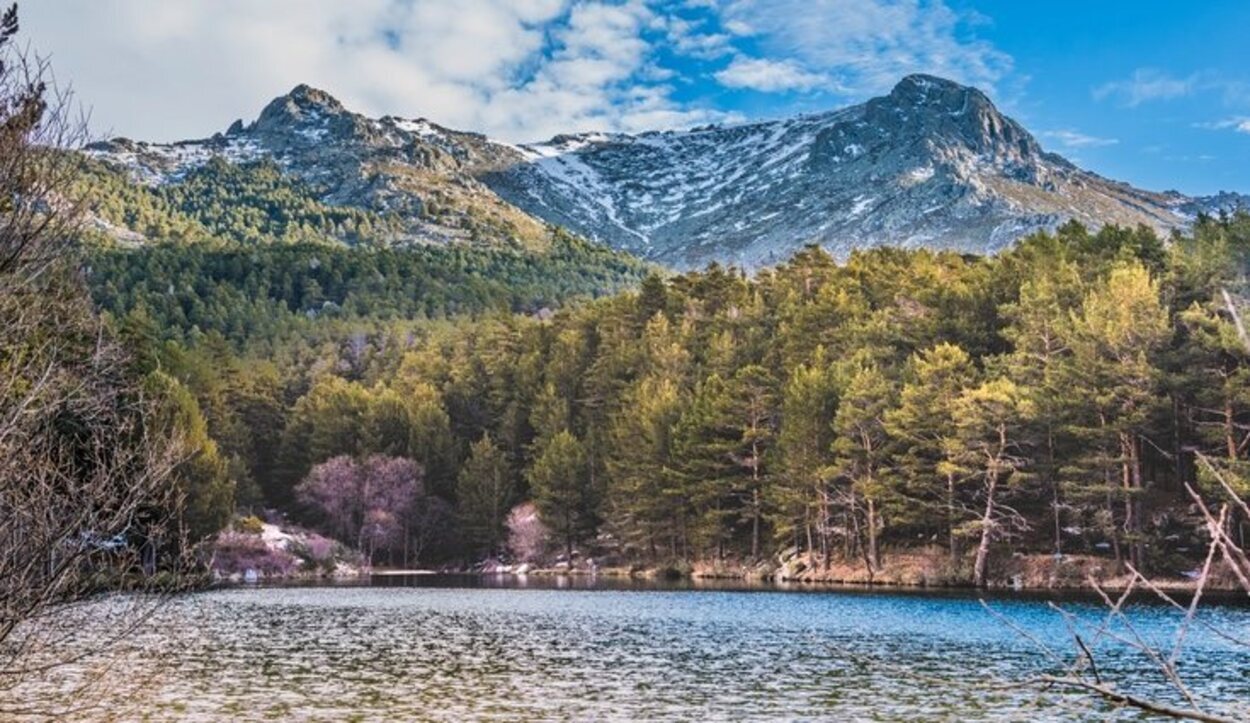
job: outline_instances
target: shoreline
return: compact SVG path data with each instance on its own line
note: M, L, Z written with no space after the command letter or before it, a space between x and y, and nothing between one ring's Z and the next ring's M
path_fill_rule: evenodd
M626 591L840 593L860 595L884 594L999 599L1058 599L1102 605L1102 598L1093 586L1039 587L1015 587L1000 584L979 588L966 584L923 585L892 582L875 582L824 580L778 580L766 577L693 575L677 578L654 575L651 570L642 571L617 568L563 570L542 568L520 573L505 571L411 569L407 570L376 570L351 576L319 577L303 576L271 577L252 583L237 581L221 581L206 588L293 587L348 587L369 586L373 579L397 581L407 578L424 579L432 583L413 587L459 587L509 589L552 589ZM1238 587L1206 587L1202 598L1216 604L1246 606L1250 601ZM1193 584L1183 580L1155 581L1158 588L1181 604L1187 603L1194 594ZM1146 587L1137 585L1129 597L1134 601L1163 605L1169 604ZM1101 586L1103 593L1114 596L1124 593L1125 587L1108 583ZM466 585L438 584L442 581L466 581ZM392 582L383 587L410 587Z
M1097 594L1098 589L1092 585L1035 586L1013 584L999 580L993 581L982 589L968 583L919 583L884 580L869 581L856 579L822 578L815 579L779 578L746 574L694 574L677 577L666 577L662 570L648 569L637 571L619 568L606 568L597 570L540 568L525 572L464 570L456 571L374 571L372 576L401 577L408 575L463 577L561 578L626 580L661 583L735 583L780 589L795 588L819 589L823 588L881 590L1013 593L1082 593ZM1196 587L1192 581L1179 578L1170 578L1151 581L1163 592L1180 594L1193 593ZM1109 581L1098 586L1107 593L1120 593L1127 589L1127 584L1116 581ZM1207 586L1203 593L1240 593L1239 587ZM1154 597L1153 593L1146 586L1136 585L1133 590Z
M860 561L832 561L828 564L788 550L772 560L750 563L736 560L657 562L607 560L601 565L595 557L575 558L572 566L565 562L549 565L485 560L473 564L423 568L397 568L336 565L335 571L307 570L284 574L265 574L250 579L238 574L217 580L229 584L276 583L347 583L374 578L387 579L446 576L491 578L600 580L679 585L770 587L778 589L839 589L1054 594L1120 594L1130 587L1156 598L1156 593L1129 574L1116 571L1114 560L1088 555L1017 554L1000 558L993 564L987 586L980 588L972 584L965 560L952 560L946 553L932 548L889 553L878 567L870 572ZM1158 576L1149 580L1155 589L1169 595L1190 596L1196 589L1196 578L1176 573ZM1208 580L1203 592L1220 594L1241 591L1233 577L1216 573Z
M879 589L1045 593L1122 593L1130 587L1153 597L1158 596L1130 574L1116 572L1113 560L1086 555L1018 555L1002 560L984 588L973 585L969 577L959 574L946 555L921 552L892 554L871 576L861 564L836 563L825 567L810 564L808 559L795 555L778 564L712 563L597 565L555 566L480 564L469 568L438 570L443 573L486 576L513 575L521 577L600 577L619 580L726 583L737 582L754 585ZM1166 594L1189 595L1197 590L1196 579L1184 575L1160 575L1150 579L1151 586ZM1208 580L1203 593L1241 593L1237 580L1216 574Z

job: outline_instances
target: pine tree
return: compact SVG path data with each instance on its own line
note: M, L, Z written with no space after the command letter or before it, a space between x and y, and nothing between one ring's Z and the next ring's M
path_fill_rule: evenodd
M842 492L846 520L855 531L855 544L860 549L870 578L880 567L879 537L881 530L879 504L886 491L885 478L889 471L888 444L889 440L884 421L886 413L894 404L895 386L874 362L853 365L841 394L837 414L834 421L835 438L832 448L836 456L835 467L839 476L847 482ZM862 532L860 528L860 500L863 500Z
M947 439L947 453L951 461L969 478L979 479L982 483L978 492L981 504L981 513L973 525L979 537L973 572L973 583L983 588L987 581L988 556L993 542L1001 537L1006 526L1003 520L1002 488L1027 462L1021 442L1024 427L1033 412L1027 393L1009 379L997 378L964 391L954 405L954 431Z
M173 471L172 480L178 489L179 508L176 512L190 542L196 543L223 528L229 520L234 504L234 483L227 475L227 466L218 449L216 442L209 437L207 427L195 398L188 389L171 376L155 370L145 378L145 391L158 401L156 412L150 422L157 435L177 440L184 450L181 460Z
M294 501L293 489L314 464L339 455L358 455L365 451L365 420L370 404L369 392L359 385L336 377L326 377L316 382L294 405L280 445L274 483L266 490L267 498L275 506L290 507Z
M1079 314L1073 315L1070 345L1073 351L1067 370L1067 379L1076 393L1064 397L1080 407L1074 429L1101 450L1092 460L1085 479L1096 479L1101 471L1101 487L1109 497L1119 497L1123 507L1122 536L1114 537L1118 562L1121 558L1120 542L1127 543L1130 561L1141 570L1143 553L1141 495L1147 483L1143 477L1142 446L1148 432L1150 419L1157 407L1159 372L1152 360L1171 332L1166 310L1161 303L1157 284L1142 265L1130 262L1114 266L1105 282L1087 293ZM1108 468L1111 463L1119 468L1117 474ZM1114 508L1107 509L1114 520Z
M1063 515L1064 501L1060 459L1076 456L1069 436L1063 433L1069 412L1067 398L1072 390L1066 388L1064 369L1069 354L1070 314L1081 302L1081 286L1076 267L1063 259L1045 258L1033 264L1029 277L1020 286L1018 301L1003 306L1001 313L1009 321L1002 334L1014 347L1003 361L1007 375L1030 393L1033 409L1033 429L1030 436L1034 437L1037 450L1031 471L1049 493L1051 512L1050 528L1054 553L1059 556L1063 550Z
M440 392L429 383L418 383L410 388L405 395L410 432L408 443L409 455L420 463L425 471L425 481L429 492L449 501L455 497L453 488L456 483L457 443L452 431L450 417L444 406Z
M562 430L551 437L539 451L527 475L540 516L551 531L564 542L567 561L572 564L574 546L592 532L593 514L589 504L589 477L588 462L583 444L567 430Z
M752 560L758 559L760 554L761 526L763 518L763 499L766 481L765 456L770 452L776 436L776 423L775 380L767 369L758 365L749 365L737 370L728 388L728 403L726 411L738 435L736 448L731 456L741 469L735 484L742 519L750 526L750 556Z
M674 488L692 509L690 528L682 532L688 543L699 548L705 554L712 552L718 561L723 560L732 537L730 522L735 516L736 501L733 494L735 480L741 469L732 457L741 442L741 431L733 426L726 412L728 404L728 386L722 378L713 374L696 387L691 402L684 409L674 428L674 451L678 466L673 475Z
M410 457L410 443L413 432L411 414L408 406L397 392L380 386L370 394L363 420L363 432L362 447L365 452L394 457Z
M943 518L949 552L953 560L959 556L956 531L959 519L956 496L957 472L947 461L945 442L954 425L955 404L966 387L970 386L976 375L970 356L957 345L943 343L914 356L909 363L906 381L900 390L898 406L886 412L885 427L895 444L898 471L892 477L895 496L902 501L899 512L909 524L922 524L939 514Z
M833 502L829 480L832 461L833 421L837 408L837 381L822 349L818 348L810 364L799 366L791 375L783 390L781 410L781 426L777 441L776 459L780 470L771 486L772 525L778 537L790 537L795 546L819 555L825 567L829 564L832 552Z
M460 523L466 540L471 547L488 555L499 553L505 538L504 523L515 498L515 491L506 456L488 434L471 445L468 457L459 471L456 490Z
M637 318L640 324L646 324L658 315L662 315L667 311L668 301L667 287L663 279L656 274L652 273L645 277L640 285L637 303Z
M675 384L667 379L656 377L645 377L628 393L620 410L615 416L610 430L611 452L607 465L608 479L608 523L626 543L654 559L662 545L667 546L670 556L676 557L679 542L677 532L684 522L682 513L686 503L667 486L674 463L672 431L681 412L682 398Z

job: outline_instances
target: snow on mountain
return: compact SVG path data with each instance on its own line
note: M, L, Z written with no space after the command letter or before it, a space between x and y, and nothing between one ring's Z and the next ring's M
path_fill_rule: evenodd
M303 85L269 103L251 125L237 120L225 133L201 140L159 144L117 139L90 145L85 151L95 158L126 170L136 181L149 184L175 183L216 156L232 162L270 160L308 185L328 204L361 207L404 218L409 240L440 243L462 241L540 246L551 236L547 224L504 201L476 178L486 169L522 161L517 149L493 142L478 134L456 132L426 120L391 117L373 119L348 111L337 100L322 91Z
M843 110L770 121L633 135L596 133L560 135L540 144L512 145L444 128L424 119L368 118L348 111L329 95L303 85L270 103L255 122L205 140L163 145L116 140L90 147L89 153L126 167L143 183L170 183L216 155L235 162L269 157L319 190L326 202L374 208L413 217L413 234L437 239L475 238L534 239L547 232L542 222L566 226L588 237L676 267L698 266L714 260L754 267L780 261L805 244L817 243L842 256L857 247L886 244L991 252L1026 234L1074 218L1092 226L1146 224L1164 232L1190 224L1196 215L1250 207L1250 198L1233 193L1205 198L1145 191L1082 170L1060 156L1044 151L1029 131L999 112L981 91L929 75L905 77L889 94Z
M1058 155L1047 153L1023 127L1001 114L981 91L935 77L916 75L904 78L889 95L840 111L775 121L633 136L567 136L527 148L532 159L484 179L504 198L534 214L635 253L683 268L717 260L755 266L778 262L806 243L817 243L842 256L856 247L885 244L993 251L1030 232L1075 218L1090 225L1143 223L1164 231L1188 224L1197 210L1209 210L1207 201L1170 193L1150 193L1085 172ZM1226 193L1222 208L1245 207L1247 198Z

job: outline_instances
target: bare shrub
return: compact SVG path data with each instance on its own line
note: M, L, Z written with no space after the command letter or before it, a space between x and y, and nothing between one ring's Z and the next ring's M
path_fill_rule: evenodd
M189 560L177 519L181 502L169 477L184 455L174 430L159 430L148 422L154 408L134 379L126 357L95 316L75 268L72 250L82 223L83 198L75 195L80 160L72 151L86 139L85 125L74 111L68 92L51 87L47 62L16 45L17 13L15 5L0 14L0 719L32 715L67 716L83 705L103 705L126 695L108 696L99 678L81 671L107 671L116 653L159 603L160 595L114 595L105 615L83 614L103 590L172 590ZM26 692L26 684L48 681L72 666L77 671L45 695ZM77 635L87 624L107 631L84 647Z

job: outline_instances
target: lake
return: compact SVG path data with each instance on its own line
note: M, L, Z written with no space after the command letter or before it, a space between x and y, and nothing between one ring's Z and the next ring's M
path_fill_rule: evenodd
M530 580L524 587L513 578L375 577L371 585L251 587L214 590L175 598L157 611L141 632L140 649L151 651L114 666L109 674L145 681L127 696L134 707L82 712L79 718L131 718L141 709L157 720L222 720L267 718L313 720L850 720L856 719L1023 720L1084 718L1106 720L1108 708L1087 709L1079 696L996 685L1056 670L1033 643L990 614L974 596L838 590L698 589L639 582ZM1195 629L1181 659L1182 676L1196 691L1228 700L1250 700L1250 655L1219 637ZM987 601L992 608L1052 648L1070 655L1072 647L1063 617L1038 598L1000 597ZM1135 693L1164 695L1162 681L1142 658L1106 641L1092 642L1104 677L1134 676ZM1169 643L1180 615L1160 605L1132 606L1132 625L1147 639ZM1250 608L1217 604L1204 610L1203 620L1250 639ZM1097 620L1101 609L1091 602L1065 601L1063 607L1084 620ZM79 642L104 633L88 623L78 630Z

